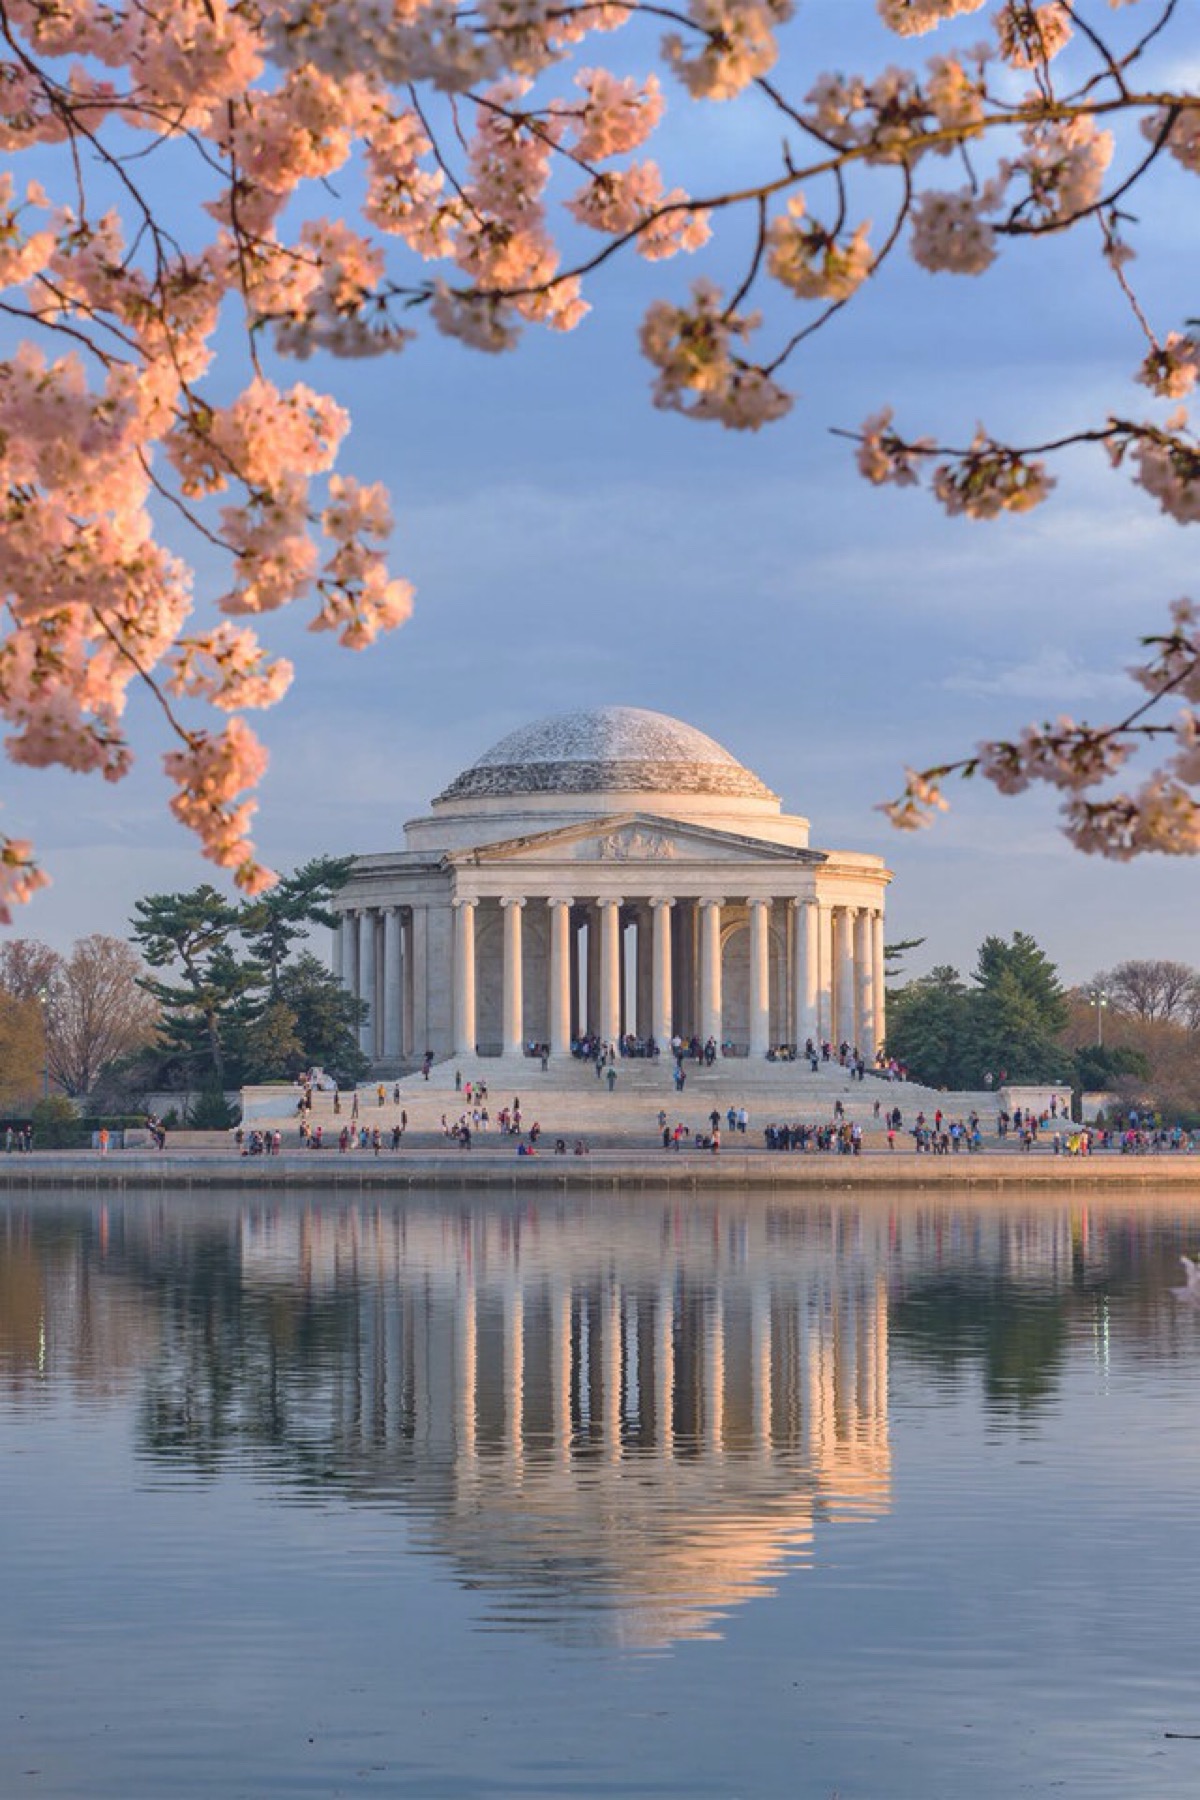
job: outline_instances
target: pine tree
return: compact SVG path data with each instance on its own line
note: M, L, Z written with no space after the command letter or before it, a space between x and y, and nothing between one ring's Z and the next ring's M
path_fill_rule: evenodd
M141 984L160 1006L159 1042L165 1056L182 1064L191 1080L202 1086L223 1089L234 1072L228 1068L230 1042L254 1014L254 997L262 991L266 976L260 964L237 957L230 943L240 929L242 909L225 901L211 885L205 884L187 893L150 896L136 903L133 935L150 967L178 971L182 979L178 984L146 977Z

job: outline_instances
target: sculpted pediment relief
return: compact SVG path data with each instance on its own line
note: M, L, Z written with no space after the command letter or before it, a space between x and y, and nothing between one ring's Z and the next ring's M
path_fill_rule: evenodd
M658 861L671 860L679 854L678 845L668 833L636 827L626 827L614 831L580 848L590 849L598 860L623 862L628 861Z
M646 817L605 820L589 826L575 826L480 847L469 858L477 863L527 861L567 866L582 864L646 865L716 863L738 865L757 864L766 859L793 859L795 853L782 846L741 838L726 832Z

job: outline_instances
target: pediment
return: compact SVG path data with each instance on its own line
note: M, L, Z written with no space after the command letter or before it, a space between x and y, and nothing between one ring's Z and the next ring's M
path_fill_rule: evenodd
M635 813L610 817L450 853L446 861L457 866L523 862L569 867L602 864L658 867L723 864L746 866L766 861L807 864L824 862L824 854L699 825Z

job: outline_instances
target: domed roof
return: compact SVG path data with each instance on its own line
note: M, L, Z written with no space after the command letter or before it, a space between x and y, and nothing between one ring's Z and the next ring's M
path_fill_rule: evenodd
M562 714L542 719L507 735L453 781L434 802L550 793L579 794L616 791L714 795L773 800L777 798L757 777L711 737L673 717L645 709L617 706Z

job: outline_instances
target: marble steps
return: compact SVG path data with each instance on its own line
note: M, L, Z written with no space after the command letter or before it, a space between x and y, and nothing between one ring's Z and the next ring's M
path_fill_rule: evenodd
M546 1139L585 1137L594 1147L658 1147L658 1111L696 1131L707 1130L709 1112L745 1104L750 1126L744 1142L757 1147L766 1122L829 1120L839 1099L848 1120L860 1123L869 1138L882 1138L883 1123L873 1115L876 1098L883 1110L899 1104L907 1128L922 1109L930 1118L939 1104L946 1117L965 1117L973 1106L983 1118L985 1131L994 1129L995 1100L990 1095L942 1093L910 1083L894 1084L869 1075L864 1082L850 1081L842 1070L824 1066L814 1075L805 1064L752 1063L745 1059L720 1060L710 1069L687 1063L688 1078L682 1095L674 1089L670 1063L619 1059L615 1091L586 1064L572 1060L542 1071L537 1058L449 1059L432 1067L428 1082L419 1073L400 1080L398 1105L393 1096L397 1083L385 1082L385 1105L377 1105L377 1083L366 1083L358 1090L359 1125L378 1125L387 1136L404 1108L410 1141L427 1146L442 1141L442 1115L453 1121L466 1109L465 1095L455 1086L456 1073L466 1080L486 1082L492 1120L519 1095L525 1127L537 1120ZM257 1090L248 1100L247 1123L278 1125L289 1143L297 1140L296 1090ZM333 1137L352 1117L353 1095L342 1094L340 1113L334 1114L333 1095L317 1092L310 1118Z

